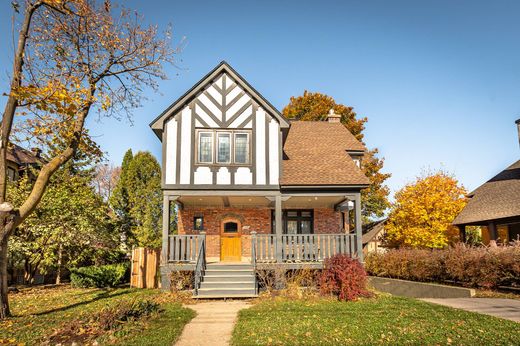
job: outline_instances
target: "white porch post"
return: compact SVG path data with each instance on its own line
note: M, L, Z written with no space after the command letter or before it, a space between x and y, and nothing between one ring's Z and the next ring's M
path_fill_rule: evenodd
M363 258L362 239L362 227L361 204L361 194L356 192L355 197L355 222L356 244L356 251L357 253L358 259L362 264L364 260Z
M170 209L170 202L169 197L164 193L163 198L162 233L162 245L161 264L168 264L168 243L169 239Z
M277 195L276 197L275 195L275 222L276 244L276 259L278 263L282 262L282 226L282 200L281 195Z

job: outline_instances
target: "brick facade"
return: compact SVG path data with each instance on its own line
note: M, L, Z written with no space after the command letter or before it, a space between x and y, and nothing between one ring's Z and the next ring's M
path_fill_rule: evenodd
M199 216L203 216L203 227L206 234L206 253L209 261L218 261L220 256L220 241L221 225L223 220L238 220L242 226L241 238L242 250L242 256L244 260L250 258L251 254L251 239L250 235L253 230L259 233L267 234L271 233L271 209L267 208L214 208L210 207L202 208L195 208L187 207L179 211L178 218L178 228L179 234L198 234L199 230L194 230L194 217ZM314 233L318 234L333 233L338 233L341 229L341 214L329 208L316 208L314 211Z

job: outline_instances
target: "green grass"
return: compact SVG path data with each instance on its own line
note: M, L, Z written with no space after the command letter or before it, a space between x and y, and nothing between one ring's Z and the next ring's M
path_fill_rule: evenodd
M192 310L184 308L178 303L171 302L167 295L157 290L135 289L84 289L64 287L49 289L35 289L15 294L9 295L11 310L14 316L6 320L0 322L0 344L6 343L31 345L43 343L48 337L71 321L81 319L87 321L91 315L106 307L113 306L124 300L147 299L158 299L161 303L161 312L145 318L141 321L129 322L123 327L122 331L117 332L108 339L99 338L102 344L118 342L118 334L126 340L125 344L131 345L135 340L157 340L156 345L164 344L169 345L179 336L184 326L195 314ZM164 323L169 327L168 331L159 327ZM138 344L142 345L147 343L139 342Z
M238 321L233 334L232 345L375 345L379 344L398 345L406 344L417 345L520 345L520 325L514 322L493 317L454 309L406 298L384 296L355 302L340 302L327 300L305 301L267 300L240 312Z

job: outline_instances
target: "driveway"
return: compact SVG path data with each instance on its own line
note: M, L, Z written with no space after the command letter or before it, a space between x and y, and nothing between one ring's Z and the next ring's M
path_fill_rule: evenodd
M425 298L421 300L446 306L489 315L518 322L520 322L520 300L496 298L442 298L444 299L436 298Z

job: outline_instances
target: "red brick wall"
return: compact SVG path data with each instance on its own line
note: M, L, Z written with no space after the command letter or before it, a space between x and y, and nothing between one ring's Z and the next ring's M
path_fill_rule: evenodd
M178 224L179 234L198 234L198 231L193 229L193 220L195 216L203 216L203 221L204 231L206 232L207 256L215 258L220 257L220 233L221 223L224 218L238 219L242 225L242 257L250 257L250 233L253 231L266 234L271 233L271 209L265 208L193 208L187 207L179 211L178 218ZM328 208L316 208L314 211L314 233L318 234L329 233L337 233L341 232L341 218L340 213Z
M336 233L340 233L342 228L341 225L341 213L337 212L333 209L329 208L314 208L314 233L317 234Z
M193 230L193 220L195 216L203 216L203 226L206 233L207 245L207 257L220 257L220 240L221 224L224 219L235 219L241 222L242 228L242 234L241 238L242 248L242 256L246 257L250 257L251 240L249 235L253 231L260 233L271 233L271 210L267 208L191 208L187 207L180 211L178 217L178 222L179 234L198 234L198 231Z

